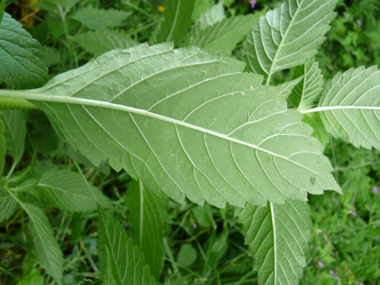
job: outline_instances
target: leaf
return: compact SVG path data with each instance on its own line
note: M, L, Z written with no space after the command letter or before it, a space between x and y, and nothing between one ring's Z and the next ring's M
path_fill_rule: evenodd
M319 68L319 64L312 59L309 59L304 65L300 67L299 74L303 74L303 80L296 85L289 99L294 105L298 107L297 109L301 111L309 109L314 107L319 95L323 88L323 77Z
M96 209L96 202L100 203L101 207L113 208L106 196L96 187L92 185L83 177L79 174L68 170L58 170L54 169L44 173L39 181L38 186L53 205L63 210L71 212L81 212L92 211Z
M4 188L0 186L0 222L9 218L13 215L17 207L17 201L11 196L9 194Z
M31 221L30 225L30 229L32 234L38 257L42 268L45 269L48 274L53 277L58 284L62 284L63 272L63 265L64 261L62 252L58 244L53 235L53 230L50 225L49 221L42 210L38 207L32 204L28 203L22 203L19 201L20 204L28 214Z
M157 27L152 36L151 42L154 43L168 42L172 42L176 43L180 40L184 33L186 33L190 27L192 23L192 14L194 7L194 0L167 0L164 15L164 20Z
M327 131L336 138L340 138L347 142L349 142L358 147L362 146L368 149L372 147L380 150L380 118L380 97L378 96L380 88L380 72L375 65L369 68L361 67L355 69L351 69L343 73L339 73L331 80L327 84L319 103L318 108L303 111L304 114L319 112L324 125Z
M299 82L303 80L303 76L301 76L291 81L288 81L284 83L277 86L278 89L279 87L279 94L278 96L283 98L286 99L287 99L290 94L291 94L293 89Z
M6 0L0 0L0 26L3 18L3 17L6 4Z
M20 26L22 25L12 18L8 13L4 12L0 27L0 81L4 81L9 89L23 89L40 87L49 80L48 70L43 60L44 57L41 51L41 46L37 40L33 39L31 35Z
M304 115L303 122L307 123L315 130L312 134L312 136L316 138L321 142L324 147L329 143L330 139L330 137L326 130L319 114L320 113L310 113Z
M150 273L149 267L145 262L144 254L138 251L138 247L134 245L133 240L128 238L126 232L116 220L106 215L103 209L99 208L99 223L98 227L99 239L98 245L99 249L100 266L104 274L103 281L111 283L113 278L118 285L122 285L126 284L130 285L151 284L157 284L154 278Z
M163 240L167 227L167 210L168 204L166 198L159 195L157 195L144 186L141 181L133 181L127 191L125 199L129 214L129 220L132 231L132 238L139 247L139 249L145 254L146 261L150 268L153 276L157 279L159 279L163 263L163 255L164 251L163 246Z
M23 111L21 110L8 110L3 112L3 120L5 127L5 138L7 149L12 157L14 161L14 165L17 165L20 161L23 155L24 151L25 140L26 132L26 123Z
M308 251L308 244L311 239L311 235L310 231L311 227L310 212L308 205L304 202L292 201L287 201L281 205L271 203L266 207L256 207L248 204L241 213L238 220L243 224L243 230L246 234L244 243L249 245L249 255L253 256L255 262L254 269L258 271L259 284L298 284L298 279L302 278L303 269L306 265L305 255Z
M330 28L329 24L336 14L332 12L338 0L288 0L276 9L268 11L266 15L261 17L259 22L254 24L251 33L248 34L245 44L245 49L246 59L251 69L255 72L266 76L269 83L272 75L277 71L303 64L317 53L317 49L325 39L324 35Z
M86 33L82 33L78 35L70 38L74 41L80 45L80 46L96 56L98 56L110 50L118 48L122 49L132 47L138 44L133 40L126 34L120 31L112 30L98 30L96 31L89 31Z
M197 251L193 248L191 244L183 244L180 249L177 258L177 263L185 267L190 267L197 259Z
M231 51L236 48L236 44L243 40L246 33L248 33L251 29L253 24L259 20L260 15L255 15L249 14L249 15L227 18L208 27L203 30L194 33L190 39L188 46L198 46L205 49L211 49L220 50Z
M44 277L43 277L38 269L35 269L27 275L20 281L15 285L43 285Z
M246 202L257 205L265 205L267 200L276 203L283 203L286 198L306 200L306 193L320 194L326 189L341 190L329 172L332 168L327 158L322 155L323 148L317 140L311 137L312 128L301 122L303 116L295 110L287 110L287 102L278 96L279 88L261 85L262 76L242 72L245 64L230 58L221 58L219 53L211 51L202 51L197 47L173 50L170 43L150 47L142 45L122 51L118 50L111 51L82 67L57 76L43 88L22 92L0 91L0 95L9 97L16 96L31 100L48 114L70 144L96 165L105 160L117 171L123 168L135 179L140 178L146 187L156 192L161 190L168 196L181 203L187 197L195 203L202 204L206 201L215 206L224 207L227 202L243 208Z
M202 14L201 14L199 19L195 22L195 24L198 28L197 30L199 31L205 29L205 28L223 20L225 17L224 13L223 0L222 0L217 3L219 4L214 5Z
M45 10L52 14L62 17L62 12L66 15L79 0L42 0L44 1L39 1L28 5L29 7L38 8Z
M3 116L1 110L0 113L0 180L3 174L5 162L6 150L5 130L4 121L3 123L2 116Z
M95 8L91 6L87 6L77 10L72 17L77 20L90 29L97 30L113 27L121 26L123 22L131 13L129 13L112 9L107 9L109 10Z

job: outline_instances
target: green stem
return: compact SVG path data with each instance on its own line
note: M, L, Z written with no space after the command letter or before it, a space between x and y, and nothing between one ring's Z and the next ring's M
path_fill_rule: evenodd
M37 107L28 101L23 99L6 97L4 96L3 98L1 95L0 100L0 110L3 109L37 109ZM2 90L0 90L0 91L4 91ZM4 90L7 91L9 90Z

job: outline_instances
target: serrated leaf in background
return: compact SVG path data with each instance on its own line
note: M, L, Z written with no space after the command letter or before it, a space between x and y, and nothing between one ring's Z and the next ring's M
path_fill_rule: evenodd
M41 46L37 40L33 39L31 35L25 30L21 26L16 20L12 19L10 15L5 12L0 27L0 81L3 80L9 89L23 89L40 87L49 80L48 70L43 60L44 58L43 54L41 51Z
M48 219L43 211L38 207L32 204L28 203L19 203L29 216L31 223L29 224L38 257L42 268L45 269L48 274L53 277L58 284L62 284L63 272L63 267L64 261L62 252L57 242L54 237L52 229Z
M118 285L126 285L157 284L150 272L149 266L145 261L144 254L140 252L137 246L135 246L133 240L128 237L125 230L115 219L108 216L102 208L98 207L99 211L99 222L98 227L99 239L98 243L99 249L100 266L103 273L103 281L112 284L112 279L114 279Z
M194 3L194 7L192 15L192 19L195 21L197 19L204 13L209 9L215 4L215 0L195 0Z
M65 16L79 0L44 0L28 5L29 7L38 8L42 9L48 12L57 16L62 16L61 14L62 12Z
M4 168L5 164L6 148L5 132L5 128L4 123L2 119L2 111L0 111L0 180L3 175Z
M286 82L277 86L278 89L279 87L279 92L278 96L284 98L284 99L288 99L289 95L291 94L294 87L302 80L303 80L303 76L302 76L290 81L286 81Z
M351 69L343 73L339 73L331 80L327 83L321 99L317 108L303 111L304 114L319 112L327 132L335 137L351 143L357 147L363 146L368 149L375 148L380 150L380 98L379 94L380 88L380 72L376 66L369 67L371 68L360 67L356 69Z
M9 153L13 159L13 164L16 165L20 162L24 152L25 141L26 131L26 123L24 113L22 110L4 110L3 113L3 120L5 128L5 135L6 147Z
M178 202L183 202L186 197L199 204L206 202L223 208L227 202L242 207L248 202L257 205L264 205L267 200L276 203L283 203L286 198L305 200L307 193L320 194L326 189L341 190L329 172L332 168L327 158L322 155L323 147L316 139L311 137L312 128L301 121L303 116L295 110L287 110L286 101L278 97L278 88L261 85L262 77L254 74L243 73L244 63L228 58L221 58L220 53L213 51L202 51L198 48L188 48L173 50L172 43L152 46L142 45L122 51L115 50L105 54L82 67L57 76L43 88L22 92L22 98L30 99L49 115L71 145L96 165L105 160L117 171L123 168L134 178L140 178L147 187L155 192L160 190ZM9 98L14 92L7 90L4 94Z
M249 254L254 257L254 269L258 271L259 285L270 284L298 284L298 279L302 278L303 269L306 265L305 255L308 251L308 244L311 238L311 228L310 211L307 203L296 201L286 201L285 204L274 204L270 203L265 207L256 207L248 204L242 211L239 216L239 220L243 225L243 232L245 232L245 244L249 244Z
M319 95L323 88L323 77L320 70L318 62L314 62L314 59L309 59L304 65L296 68L295 73L296 76L303 76L301 81L294 87L289 99L293 104L299 111L306 110L312 108L316 105Z
M200 31L196 31L191 37L189 41L188 46L198 46L205 49L212 49L219 50L232 51L236 46L236 44L244 39L246 33L248 33L252 28L253 23L257 22L262 14L249 14L249 15L226 18L223 20L205 28L205 29Z
M38 187L42 190L44 196L55 206L63 210L71 212L81 212L92 211L96 209L96 201L103 207L112 208L109 199L96 187L92 185L83 177L79 174L68 170L55 170L55 169L44 173L38 183Z
M151 43L173 42L176 44L188 30L192 23L192 14L194 6L194 0L167 0L166 3L164 15L164 20L157 26L156 30L152 33Z
M308 123L314 130L315 131L311 134L320 141L324 147L329 143L330 139L330 137L326 130L324 125L320 117L319 113L311 113L307 114L304 114L303 122Z
M7 219L11 217L15 211L17 207L17 201L11 196L9 194L4 188L0 186L0 222Z
M325 35L330 28L329 24L336 14L332 12L338 0L288 0L276 9L268 11L266 15L261 17L259 22L254 25L245 42L245 48L246 60L253 71L266 76L269 83L272 75L277 71L303 64L317 53L317 49L325 39Z
M168 215L167 216L168 203L165 196L161 193L158 195L154 193L142 184L141 180L139 181L133 181L128 189L125 197L125 201L129 212L128 218L132 232L132 239L143 253L144 253L147 264L149 264L152 274L157 279L159 279L163 264L163 255L164 251L163 246L163 239L167 229L167 225Z
M112 27L121 26L124 20L125 20L129 17L131 13L112 9L107 9L109 10L95 8L91 6L87 6L77 10L72 17L77 20L90 29L97 30L108 28Z
M131 47L136 46L138 43L131 39L129 35L121 31L111 30L98 30L96 31L89 31L86 33L82 33L78 35L70 38L74 41L80 45L80 46L96 56L98 56L110 50L119 48L123 49Z
M199 32L207 27L219 22L225 18L224 12L223 1L224 0L221 0L216 4L200 15L199 19L196 20L194 24L196 27L196 31Z

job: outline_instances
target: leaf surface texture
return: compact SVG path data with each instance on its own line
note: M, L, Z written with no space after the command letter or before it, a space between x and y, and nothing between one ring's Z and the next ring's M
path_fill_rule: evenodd
M6 147L13 159L13 163L16 164L20 161L23 155L24 151L25 140L26 132L26 123L23 111L21 110L7 110L3 112L3 120L5 127L5 135Z

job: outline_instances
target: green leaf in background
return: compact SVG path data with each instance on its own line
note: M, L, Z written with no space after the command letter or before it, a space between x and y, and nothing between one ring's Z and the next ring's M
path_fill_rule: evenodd
M269 84L272 74L277 71L303 64L310 58L317 53L317 49L325 39L324 36L330 28L329 24L336 14L332 12L338 0L288 0L276 9L268 11L266 15L261 17L259 22L254 24L252 32L248 34L245 46L246 59L249 65L254 72L267 76L267 81Z
M287 99L292 92L293 88L303 80L303 76L301 76L293 80L284 82L284 83L277 86L278 89L279 87L279 94L278 96L283 98L286 99Z
M133 240L128 237L125 230L117 221L106 214L103 209L99 207L99 223L98 227L99 239L98 243L99 251L100 264L103 274L103 281L111 283L113 278L118 285L126 285L157 284L150 272L149 265L146 264L144 254L140 252L137 246L135 246Z
M91 6L87 6L77 10L74 14L73 18L77 20L90 29L96 30L108 28L113 27L120 26L126 18L130 16L131 13L112 9L104 10L106 9L98 9Z
M23 155L24 151L26 131L26 123L24 113L22 110L8 110L3 112L3 120L5 127L5 136L6 146L9 153L12 157L14 161L13 162L14 167L19 163Z
M327 84L319 103L318 108L303 111L304 114L319 112L327 131L335 137L351 143L357 147L363 146L368 149L375 148L380 150L380 98L379 94L380 88L380 72L376 66L369 67L371 68L360 67L356 69L351 69L343 73L339 73L331 80Z
M154 43L168 42L172 42L177 43L188 30L192 23L192 14L194 6L194 0L167 0L166 3L164 15L164 20L157 27L155 31L152 36L151 42Z
M43 277L38 269L35 269L27 275L19 282L15 285L43 285L44 277Z
M25 30L21 26L16 20L12 19L10 15L5 12L0 25L0 81L4 81L9 89L23 89L40 87L49 80L48 70L43 60L44 57L41 51L41 46L37 40L33 39L31 35Z
M0 110L0 181L3 174L5 164L6 148L5 129L4 123L2 119L2 113Z
M80 46L96 56L98 56L110 50L119 48L123 49L135 46L138 44L135 41L131 39L129 35L121 31L111 30L98 30L96 31L89 31L86 33L82 33L78 35L70 38L74 41L80 45Z
M250 13L249 15L226 18L223 20L205 28L204 30L199 31L195 31L195 32L190 39L188 46L198 46L205 49L212 49L219 50L232 51L236 46L236 44L244 39L246 33L248 33L252 28L253 23L257 22L261 15L259 14L254 15Z
M96 201L103 207L112 208L109 199L96 187L90 184L90 182L86 180L86 178L79 174L68 170L58 170L54 169L44 173L38 183L38 187L42 190L43 193L53 205L63 210L71 212L81 212L92 211L96 209Z
M198 19L198 18L215 4L215 0L195 0L194 3L194 7L192 15L192 19L194 20Z
M243 230L246 234L245 239L245 243L249 245L249 254L254 257L254 269L258 270L259 284L298 284L298 279L302 278L303 269L306 265L305 255L308 251L308 244L311 238L311 228L310 211L307 203L295 201L286 201L283 205L269 203L268 207L256 207L248 204L242 211L239 216L239 220L243 225Z
M65 16L79 0L42 0L29 5L28 6L30 7L43 9L51 14L55 14L57 16L62 17L62 12Z
M196 31L199 32L207 27L219 22L225 18L224 12L223 1L224 0L220 0L219 3L213 6L202 14L201 13L200 18L195 21Z
M147 264L149 264L152 274L157 279L159 279L163 264L163 255L164 251L163 246L163 240L167 227L167 213L168 203L161 193L157 195L144 186L141 181L133 181L127 191L125 198L129 213L128 218L132 231L132 240L138 245L140 250L144 253Z
M319 68L319 64L312 59L309 59L303 66L299 66L295 72L297 75L297 77L303 75L302 80L294 88L289 98L290 100L300 111L309 109L315 106L319 95L323 88L323 77Z
M3 17L6 4L6 0L0 0L0 27L1 25L1 24Z
M31 100L42 109L61 131L69 143L96 165L105 160L117 171L123 168L135 179L139 177L146 186L153 191L161 191L178 202L183 202L186 196L195 203L202 204L206 201L215 206L224 207L227 202L243 208L246 202L257 205L265 205L267 200L276 203L283 203L286 198L306 200L307 193L320 194L326 189L341 191L330 172L332 164L322 155L323 147L316 139L311 137L312 128L301 121L303 116L295 110L287 110L287 102L278 96L279 88L261 85L262 77L255 74L243 73L244 64L231 58L221 58L220 53L192 48L173 50L172 43L152 46L142 45L122 51L115 50L105 54L84 66L55 77L44 88L27 91L0 90L0 95L17 96Z
M9 218L12 216L17 207L17 202L4 188L0 186L0 222Z
M63 265L64 261L62 252L53 234L53 229L52 229L48 219L43 211L38 207L32 204L19 201L20 204L29 216L30 220L31 220L30 227L36 249L37 254L42 268L45 269L48 274L53 277L58 284L62 284L63 272Z
M308 123L314 130L315 131L311 134L320 141L324 147L329 143L330 139L330 137L326 130L319 113L307 113L309 114L304 114L303 122Z
M178 253L177 259L177 263L185 267L189 267L190 266L197 260L197 256L198 256L197 252L191 244L183 244L180 249Z

